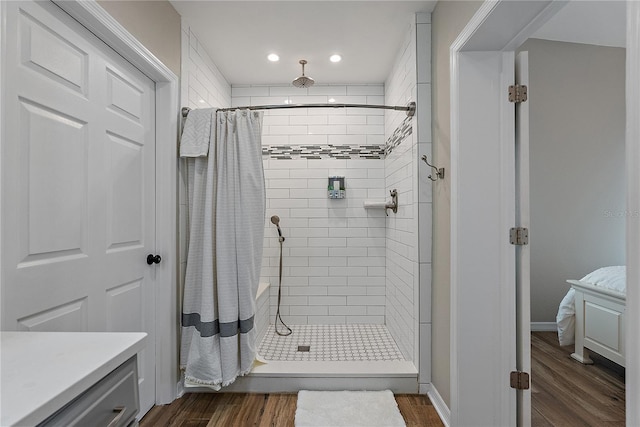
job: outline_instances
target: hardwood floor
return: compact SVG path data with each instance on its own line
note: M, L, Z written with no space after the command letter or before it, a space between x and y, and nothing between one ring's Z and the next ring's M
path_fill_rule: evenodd
M572 347L559 347L556 332L534 332L531 337L532 345L532 423L533 427L614 426L623 426L625 422L625 398L624 369L603 358L593 355L595 365L583 365L570 358ZM293 394L190 393L168 405L154 407L140 422L140 427L242 427L255 426L292 427L294 423L297 395ZM427 395L396 395L396 401L408 427L443 426Z
M296 408L297 394L253 394L231 393L189 393L169 405L161 406L156 406L140 421L140 427L223 427L247 427L251 426L266 427L293 427ZM396 395L396 401L408 427L420 427L443 426L435 410L427 396L423 395L406 395Z
M532 370L531 374L532 390L532 425L536 427L595 426L623 426L625 422L625 394L624 369L608 360L593 354L594 365L583 365L570 357L573 347L559 347L556 332L533 332L531 337L532 347Z

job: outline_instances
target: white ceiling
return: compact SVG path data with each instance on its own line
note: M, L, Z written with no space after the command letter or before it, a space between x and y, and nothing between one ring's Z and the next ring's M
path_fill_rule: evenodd
M301 74L300 59L308 60L305 73L319 84L348 83L383 83L391 70L415 12L432 12L437 0L351 1L347 0L249 1L210 1L171 0L172 5L184 17L198 37L202 46L230 84L277 84L288 83ZM625 1L594 1L572 0L534 34L533 38L618 47L625 47L626 10ZM266 55L273 52L281 56L278 63L267 62ZM335 53L342 55L343 60L336 64L329 62L328 57Z
M432 12L436 1L348 1L342 0L322 1L201 1L171 0L172 5L187 21L207 52L230 84L269 84L288 83L301 74L300 58L308 60L304 74L315 79L317 84L347 83L383 83L390 72L415 12ZM281 57L279 63L270 63L265 57L274 51ZM333 64L327 59L336 52L344 57L340 63Z
M626 5L624 1L584 1L572 0L531 37L534 38L615 47L626 47Z

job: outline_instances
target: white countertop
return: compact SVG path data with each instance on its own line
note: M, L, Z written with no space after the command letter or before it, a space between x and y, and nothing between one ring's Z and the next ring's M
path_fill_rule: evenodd
M43 421L130 358L144 348L146 333L50 332L0 332L0 426L35 425Z

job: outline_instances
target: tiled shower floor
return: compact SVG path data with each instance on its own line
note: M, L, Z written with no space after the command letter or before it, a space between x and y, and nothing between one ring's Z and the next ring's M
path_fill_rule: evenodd
M259 353L265 360L292 361L401 361L405 360L387 329L384 325L372 325L358 324L356 325L289 325L293 331L291 335L282 337L276 334L273 325L270 325L259 347ZM298 351L298 346L310 346L310 350L306 352Z

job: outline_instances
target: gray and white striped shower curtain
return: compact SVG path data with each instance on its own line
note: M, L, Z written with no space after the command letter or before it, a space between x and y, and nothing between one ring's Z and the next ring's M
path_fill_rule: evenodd
M263 245L265 213L265 190L261 148L262 112L237 110L232 112L218 113L215 118L215 130L211 134L208 157L188 158L189 238L182 316L182 328L180 361L185 377L185 386L206 386L217 390L234 382L237 377L247 374L251 370L257 348L254 319Z

